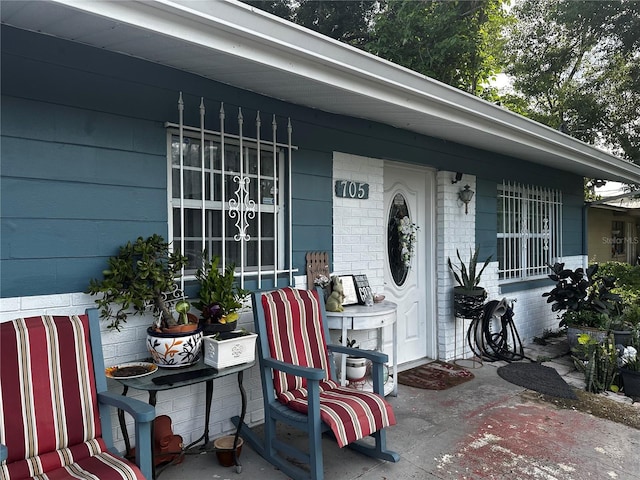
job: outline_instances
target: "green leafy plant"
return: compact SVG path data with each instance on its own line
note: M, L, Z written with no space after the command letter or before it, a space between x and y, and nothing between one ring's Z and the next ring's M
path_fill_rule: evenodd
M238 313L244 306L244 301L250 292L240 287L235 278L235 265L229 263L222 272L218 267L221 258L216 256L205 263L196 271L196 278L200 286L199 299L194 305L201 313L204 323L230 323L238 319Z
M612 322L611 328L614 330L630 330L640 325L640 304L631 304L633 305L628 305L623 309L621 314L615 317Z
M581 267L574 270L564 268L565 263L557 263L548 266L552 272L548 277L557 284L551 291L545 292L542 296L547 298L547 303L551 303L553 312L565 311L561 316L560 326L582 326L607 327L610 313L619 311L622 299L618 294L611 292L615 285L615 277L607 276L597 276L599 264L592 264L585 270Z
M620 295L625 306L636 304L640 306L640 265L632 265L628 263L610 261L599 264L598 275L606 277L613 277L616 279L614 288L612 288L612 292Z
M118 254L108 259L108 268L103 271L103 280L91 279L87 292L92 295L101 295L95 301L101 311L101 318L112 321L107 327L120 330L122 323L126 321L129 314L141 314L151 310L156 317L156 327L168 327L178 323L171 310L173 306L180 315L180 322L187 323L188 304L177 282L182 270L187 264L187 258L179 253L170 251L170 245L159 235L155 234L147 238L140 237L134 242L129 242L119 248Z
M448 266L453 274L455 279L459 286L467 290L472 290L478 287L482 274L493 256L489 256L485 261L482 267L478 272L477 270L479 251L479 247L474 251L476 252L470 251L470 258L468 266L464 263L458 250L456 250L457 257L460 263L459 265L453 265L450 258L447 259Z
M608 314L590 310L582 310L578 311L566 311L562 314L559 326L562 327L566 326L580 328L591 328L599 330L608 330L611 326L611 319Z

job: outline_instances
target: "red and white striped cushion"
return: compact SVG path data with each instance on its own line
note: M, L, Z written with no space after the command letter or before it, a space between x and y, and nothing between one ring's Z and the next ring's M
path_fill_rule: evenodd
M0 465L0 478L29 478L46 474L47 478L143 478L137 467L108 453L102 438L89 335L88 317L83 316L46 316L18 319L0 324L0 442L8 447L8 459ZM124 476L117 471L124 465ZM94 477L87 476L83 471L92 472Z
M323 328L319 298L316 291L285 288L262 295L262 302L265 314L271 356L276 359L297 365L323 369L326 373L325 380L320 382L320 401L321 419L330 426L340 447L365 437L385 427L395 424L395 418L390 404L377 394L340 387L333 379L329 378L329 360ZM274 384L277 396L280 402L299 412L306 413L308 409L306 379L281 372L274 372Z

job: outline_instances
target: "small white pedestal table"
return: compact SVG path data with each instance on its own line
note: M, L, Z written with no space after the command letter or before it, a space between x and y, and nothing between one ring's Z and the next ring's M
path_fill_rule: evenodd
M353 305L345 306L343 312L333 312L327 311L327 323L329 329L341 330L342 345L346 346L348 330L356 330L379 329L389 325L393 326L392 352L393 370L393 382L390 377L385 387L385 395L391 393L397 397L397 328L396 317L397 305L389 301L383 301L372 306L358 305ZM346 355L341 355L341 370L340 375L341 385L346 385ZM382 335L378 334L378 349L382 352Z

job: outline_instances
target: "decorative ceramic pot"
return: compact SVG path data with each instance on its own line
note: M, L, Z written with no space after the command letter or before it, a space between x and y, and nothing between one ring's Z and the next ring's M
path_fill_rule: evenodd
M174 332L158 331L153 327L147 328L147 348L154 361L159 367L172 368L177 368L191 365L199 361L203 336L202 329L196 325L190 324L188 325L180 325L177 327L190 327L192 331L180 331Z
M346 362L346 375L347 379L352 380L359 380L365 377L366 373L367 366L365 358L357 357L347 357Z

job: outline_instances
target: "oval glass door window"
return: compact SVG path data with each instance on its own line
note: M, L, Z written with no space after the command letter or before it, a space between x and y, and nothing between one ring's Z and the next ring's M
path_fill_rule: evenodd
M407 278L409 271L409 266L404 263L402 256L402 249L400 241L400 232L399 228L401 220L405 217L409 217L409 213L407 203L405 198L401 193L397 193L391 202L388 219L387 236L387 244L389 265L391 274L394 281L397 286L403 285Z

